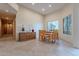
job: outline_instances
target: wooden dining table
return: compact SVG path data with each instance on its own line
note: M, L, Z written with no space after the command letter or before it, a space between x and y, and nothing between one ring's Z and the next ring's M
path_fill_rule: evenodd
M53 32L46 32L45 35L45 39L46 39L50 42L54 42L55 41L54 34Z
M50 42L54 42L59 39L58 36L58 32L43 32L42 34L42 31L40 36L39 36L41 40L46 41L44 40L48 40Z

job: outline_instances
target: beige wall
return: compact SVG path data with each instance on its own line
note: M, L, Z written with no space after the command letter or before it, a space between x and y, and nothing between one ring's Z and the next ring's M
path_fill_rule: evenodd
M26 9L22 7L21 6L18 12L17 11L16 20L16 32L17 34L22 31L21 30L22 25L24 25L26 33L27 32L32 30L30 29L34 29L35 31L35 33L36 31L38 35L38 30L43 29L43 16L30 10ZM37 35L37 37L38 37L38 36ZM17 36L17 38L18 38L18 37Z
M73 7L74 5L73 12L73 20L74 18L73 23L73 28L74 26L73 31L74 34L73 35L74 41L73 39L74 45L76 48L79 48L79 4L74 4Z
M69 6L65 6L62 10L57 11L57 12L46 16L45 19L45 27L47 30L47 23L53 21L58 20L59 22L59 35L60 39L66 40L67 41L71 43L73 43L73 30L72 31L72 35L69 35L63 34L63 19L66 15L67 16L71 14L73 16L73 6L71 5L67 5ZM72 24L73 22L73 17L72 18ZM73 26L71 27L73 28Z
M73 43L73 5L72 4L68 6L63 9L62 14L62 18L60 22L61 24L60 23L61 29L61 35L62 39L66 40L71 43ZM62 22L64 17L69 15L72 15L72 27L70 28L72 28L71 32L72 30L72 35L69 35L63 34L63 22Z

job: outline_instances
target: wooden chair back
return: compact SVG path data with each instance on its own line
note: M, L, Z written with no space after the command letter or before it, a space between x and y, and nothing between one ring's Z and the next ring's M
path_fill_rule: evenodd
M44 40L45 39L45 35L46 31L44 30L39 30L39 38L40 40Z

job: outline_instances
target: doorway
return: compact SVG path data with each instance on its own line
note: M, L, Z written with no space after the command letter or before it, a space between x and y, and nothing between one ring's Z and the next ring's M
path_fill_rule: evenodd
M0 40L16 40L16 24L15 20L16 16L15 14L5 13L0 13L0 37L1 39Z
M2 36L5 37L13 36L13 20L9 20L3 19L2 18L1 23L2 27L1 25L2 29L1 27L2 32Z
M56 21L48 22L48 31L60 30L59 29L59 23L57 19Z

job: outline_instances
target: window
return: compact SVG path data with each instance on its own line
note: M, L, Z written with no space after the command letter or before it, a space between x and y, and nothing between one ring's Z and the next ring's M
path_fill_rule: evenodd
M48 22L48 31L58 30L59 29L59 25L58 21L54 21L52 22Z

